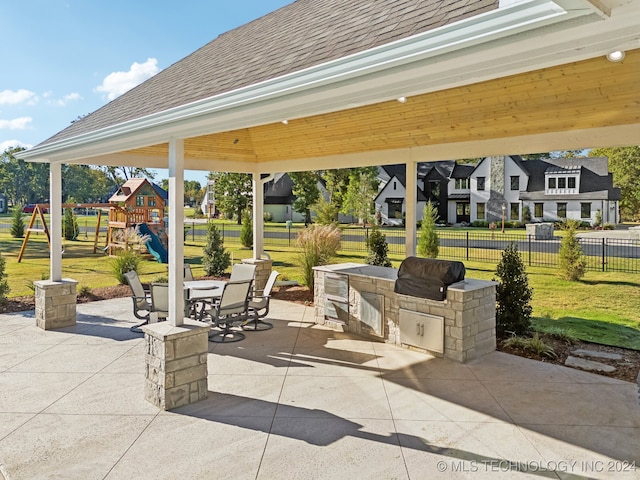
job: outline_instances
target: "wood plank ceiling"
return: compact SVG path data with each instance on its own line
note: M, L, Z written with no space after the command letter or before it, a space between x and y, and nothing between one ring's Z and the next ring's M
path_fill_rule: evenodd
M185 158L247 162L263 162L395 149L419 146L492 139L594 128L636 124L640 122L640 50L628 51L622 63L612 63L601 57L411 97L404 103L392 101L289 121L287 125L279 123L185 139ZM168 156L167 143L125 152L140 155Z

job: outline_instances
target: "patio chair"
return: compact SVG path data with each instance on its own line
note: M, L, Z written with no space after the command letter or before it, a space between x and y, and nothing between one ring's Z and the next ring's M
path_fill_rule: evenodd
M133 308L133 313L135 317L144 321L130 328L131 331L137 333L142 333L141 326L147 324L149 320L149 316L152 309L151 297L149 291L145 290L136 271L132 270L123 274L132 292Z
M242 325L248 319L248 309L249 297L253 281L252 279L240 281L228 282L223 289L219 302L210 305L204 303L201 318L205 315L210 316L214 327L220 328L220 332L212 330L209 334L209 341L220 343L227 343L239 341L246 337L241 331L231 329Z
M232 265L232 270L230 278L230 282L231 281L253 280L255 276L256 265L240 263Z
M193 273L191 268L189 264L185 264L184 267L184 281L193 281L194 279Z
M165 320L168 316L169 306L169 285L166 283L152 283L150 287L151 307L151 312L157 314L157 318Z
M249 299L249 318L243 326L243 330L257 331L272 329L274 325L261 319L265 317L269 314L269 308L271 291L280 273L274 270L270 275L263 290L253 290Z

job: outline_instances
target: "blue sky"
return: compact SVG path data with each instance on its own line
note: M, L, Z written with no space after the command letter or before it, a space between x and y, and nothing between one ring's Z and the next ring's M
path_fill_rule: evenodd
M29 147L38 144L69 125L75 119L96 110L109 101L184 57L223 33L292 2L294 0L197 0L141 2L134 0L2 0L0 6L3 39L0 43L0 56L3 66L0 78L0 152L11 146ZM186 179L204 182L207 172L185 172ZM166 171L158 171L157 180L166 177Z

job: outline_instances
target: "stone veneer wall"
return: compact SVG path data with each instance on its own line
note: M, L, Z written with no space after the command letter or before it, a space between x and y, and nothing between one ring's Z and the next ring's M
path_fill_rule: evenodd
M272 265L273 261L270 259L243 259L242 263L248 264L252 264L256 266L254 286L256 290L263 290L265 287L272 270Z
M349 323L343 327L350 332L402 346L399 324L399 310L403 309L432 315L444 318L444 357L459 362L465 362L496 350L496 321L495 316L496 282L468 279L450 286L445 301L438 301L394 293L395 280L361 275L349 275ZM380 337L358 319L362 292L369 292L384 295L383 333ZM321 266L314 271L315 280L314 299L316 323L327 324L332 327L337 325L324 319L324 271ZM331 269L335 273L340 273L339 269Z
M186 319L182 326L174 326L167 322L161 322L143 326L146 350L145 361L145 399L159 408L168 410L205 399L208 392L207 371L208 342L209 324Z
M46 330L59 328L76 325L76 307L77 297L76 293L77 281L70 279L63 279L59 281L43 280L34 282L35 288L35 303L36 325L41 328Z

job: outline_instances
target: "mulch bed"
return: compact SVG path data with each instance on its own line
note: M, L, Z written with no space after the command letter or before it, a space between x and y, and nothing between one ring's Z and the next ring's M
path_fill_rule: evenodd
M564 341L551 336L542 334L541 338L554 349L556 356L549 357L537 355L529 351L505 347L503 343L506 339L498 339L497 349L504 352L549 363L562 365L572 350L584 349L617 353L623 356L624 360L620 361L603 359L598 359L599 362L615 366L617 371L610 373L598 372L599 374L630 382L635 383L640 369L640 351L631 350L579 341L569 344ZM131 293L127 284L107 287L98 287L78 295L78 303L84 303L115 298L129 297ZM305 305L313 306L313 294L307 287L299 286L275 287L272 293L273 298ZM0 313L11 313L36 309L34 296L25 297L16 297L9 299L0 305Z

